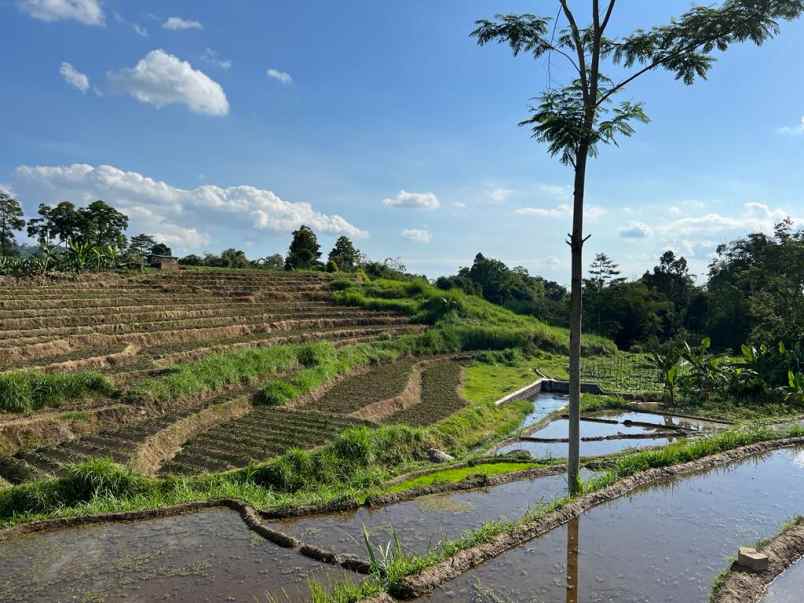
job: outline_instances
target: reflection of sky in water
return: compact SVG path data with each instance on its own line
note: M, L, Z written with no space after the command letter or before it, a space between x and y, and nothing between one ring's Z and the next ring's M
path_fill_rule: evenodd
M553 412L561 409L568 404L568 396L560 394L547 393L537 395L533 400L534 406L533 410L524 420L522 426L527 427L537 422Z
M795 464L799 466L804 468L804 449L802 449L795 454L794 460Z
M682 477L668 482L634 491L629 495L592 508L580 516L577 537L564 526L502 554L452 580L422 600L428 603L460 603L576 601L583 603L669 603L707 601L713 580L726 566L738 547L776 534L791 517L801 512L804 493L803 451L785 449L711 471ZM777 597L762 603L790 603L803 601L804 574L790 572L785 583L780 580L774 592ZM567 552L568 540L578 542L578 556ZM568 575L576 586L569 598L567 588Z

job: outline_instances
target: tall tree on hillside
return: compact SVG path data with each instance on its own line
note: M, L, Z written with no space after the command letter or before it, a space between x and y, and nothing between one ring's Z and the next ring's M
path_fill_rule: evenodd
M285 263L286 270L303 269L308 269L314 267L321 255L320 247L315 234L309 227L302 225L299 229L293 232L293 237Z
M74 205L67 201L63 201L52 207L45 204L40 204L37 212L39 217L29 219L27 230L28 236L37 239L41 246L48 246L52 241L56 241L61 245L66 246L67 241L75 239L80 230L81 219Z
M337 240L333 248L330 252L327 260L334 263L340 271L352 271L357 267L359 260L359 252L354 246L351 240L345 236L340 236Z
M0 189L0 256L10 256L16 250L16 242L14 233L21 230L25 225L22 209L18 201L5 192Z
M626 279L620 277L621 272L618 265L605 253L597 253L589 269L590 278L586 282L587 287L592 289L599 290L609 285L622 282Z
M612 108L610 102L633 81L656 69L668 70L689 86L699 77L705 77L714 62L713 51L725 51L731 43L751 41L758 45L780 32L778 21L796 19L804 10L804 0L727 0L717 7L696 6L668 24L634 32L618 39L606 37L606 32L614 13L616 0L590 0L591 24L580 23L567 0L559 0L557 16L563 16L567 25L559 29L558 18L551 28L551 18L532 15L499 15L495 21L480 20L472 34L481 46L492 42L507 43L515 55L525 52L536 58L555 54L568 62L573 72L572 79L562 88L544 90L530 117L520 123L530 127L536 139L547 144L549 153L574 169L572 233L568 237L572 259L570 336L570 411L568 475L571 494L578 492L581 330L582 320L582 255L584 242L583 211L587 164L597 153L599 144L615 144L618 136L631 136L634 132L633 123L649 121L641 104L624 100ZM600 69L606 60L617 66L618 80L609 79Z

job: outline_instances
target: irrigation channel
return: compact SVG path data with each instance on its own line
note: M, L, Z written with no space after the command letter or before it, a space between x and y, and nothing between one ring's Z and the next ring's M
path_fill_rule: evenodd
M800 603L804 597L804 558L800 560L788 568L769 585L767 592L761 600L761 603Z
M783 449L759 457L640 490L587 511L576 520L490 560L448 582L426 597L429 601L515 602L524 601L565 601L569 603L607 601L628 602L705 602L716 576L727 567L739 546L776 534L788 519L800 513L804 492L804 449ZM800 580L800 574L788 578Z

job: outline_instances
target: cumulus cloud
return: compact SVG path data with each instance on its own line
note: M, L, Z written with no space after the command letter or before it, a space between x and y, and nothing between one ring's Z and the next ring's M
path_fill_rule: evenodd
M281 71L274 68L269 68L266 72L267 76L277 80L283 84L287 85L292 84L293 80L290 74L286 72Z
M497 188L492 190L488 194L489 198L492 202L496 204L500 204L506 201L514 192L514 191L510 189L501 188Z
M394 197L390 197L383 199L383 204L388 207L392 207L410 209L436 209L440 207L440 202L434 193L418 193L408 192L403 189Z
M744 203L741 214L730 216L724 215L714 212L698 216L688 216L663 224L655 225L654 229L658 232L676 237L686 237L727 232L743 233L748 232L763 232L769 234L773 232L774 225L787 217L791 217L798 223L804 221L801 217L791 216L789 212L780 208L772 208L766 204L755 202Z
M304 224L323 234L346 235L356 239L368 235L339 215L317 212L309 203L285 201L271 191L250 186L221 187L207 184L191 189L182 189L136 172L127 171L108 165L73 164L60 166L19 166L15 173L15 186L25 194L24 198L53 202L67 198L81 205L101 198L130 216L132 231L154 233L161 239L184 249L196 249L215 239L215 233L229 228L241 236L251 232L260 231L287 234Z
M86 25L95 26L103 26L105 22L105 17L99 0L19 0L18 4L21 9L32 17L43 21L50 22L65 20L74 20Z
M417 243L425 244L429 244L432 239L432 235L428 230L424 229L406 229L401 232L402 237Z
M643 239L653 236L653 229L646 224L639 222L632 222L627 223L629 224L619 230L619 235L621 238L636 239Z
M515 214L520 215L547 218L569 218L572 214L572 207L568 204L559 204L558 206L545 208L537 207L525 207L514 210ZM594 206L587 206L584 210L584 217L593 223L604 215L608 213L605 208Z
M201 71L194 69L189 62L184 61L160 49L150 52L132 68L110 73L109 78L116 87L126 92L139 101L159 108L172 104L184 104L193 112L217 116L227 115L229 111L229 103L223 88Z
M193 29L202 30L203 26L200 22L193 20L188 20L178 17L170 17L162 24L162 28L174 31L189 30Z
M202 61L208 64L228 71L232 65L232 61L221 57L217 51L207 47L201 57Z
M60 68L59 72L63 79L70 85L74 87L85 94L90 87L90 81L88 76L78 70L71 64L67 62L62 62Z
M799 124L795 126L786 126L778 129L779 134L792 135L804 135L804 116L802 116Z

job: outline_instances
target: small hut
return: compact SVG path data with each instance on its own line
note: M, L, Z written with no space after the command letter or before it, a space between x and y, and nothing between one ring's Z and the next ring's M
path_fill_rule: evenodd
M178 258L172 256L156 255L152 255L148 257L149 266L159 269L161 271L178 271L179 269Z

